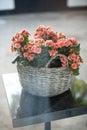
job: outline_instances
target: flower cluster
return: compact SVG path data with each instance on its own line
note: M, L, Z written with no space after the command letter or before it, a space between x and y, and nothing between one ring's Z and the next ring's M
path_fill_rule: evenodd
M67 38L64 34L60 33L57 33L53 31L50 27L46 27L42 25L39 26L38 26L34 33L33 37L32 39L28 38L32 35L26 30L22 30L22 31L15 34L15 36L13 36L12 41L11 48L12 52L17 52L18 56L18 58L16 58L16 61L22 61L21 64L23 61L23 60L28 62L34 61L35 57L35 55L40 55L42 53L42 49L43 47L48 49L48 54L50 58L53 57L58 54L62 54L66 56L66 58L60 56L58 61L54 60L57 62L60 62L62 67L68 66L67 65L67 61L68 59L69 68L72 73L76 75L79 74L79 67L81 62L83 62L83 61L80 55L80 45L76 39L74 38ZM44 63L44 58L43 61ZM19 59L23 59L21 60Z

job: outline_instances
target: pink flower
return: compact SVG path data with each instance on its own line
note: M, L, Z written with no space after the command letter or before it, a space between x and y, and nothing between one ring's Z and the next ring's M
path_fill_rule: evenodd
M79 58L76 54L72 53L74 54L72 54L69 56L68 57L69 60L72 61L76 62Z
M66 47L70 46L70 44L68 40L63 38L64 39L59 39L57 44L59 45L59 48L61 48L65 46Z
M24 30L21 31L21 34L24 35L28 36L31 35L28 31L24 29Z
M30 39L29 41L30 42L28 43L33 45L34 43L34 39Z
M17 50L18 49L22 46L17 42L14 44L14 46Z
M64 57L60 57L60 59L62 63L66 63L66 59Z
M28 54L30 55L26 58L30 61L32 61L34 58L34 54Z
M51 55L52 57L56 55L58 52L55 50L49 50L50 57Z
M35 45L33 46L32 47L32 52L39 54L41 53L41 47Z
M29 52L33 52L33 46L35 45L31 44L29 44L28 43L27 48Z
M17 42L23 42L24 41L24 37L19 33L15 33L17 34L12 38L12 40L14 43Z
M24 57L28 58L29 54L28 52L24 52L23 55Z
M11 41L14 42L15 42L15 37L12 37Z
M62 62L62 67L64 67L68 64L66 64L67 62L65 58L64 57L60 57L60 61Z
M72 63L71 66L73 69L77 69L78 65L76 63Z
M24 38L21 34L18 39L19 42L23 42L24 40Z
M68 39L71 43L71 45L78 44L78 41L74 38L73 37Z
M49 28L47 33L48 35L48 39L52 40L53 42L57 42L57 38L58 40L57 35L51 28Z
M57 33L57 35L58 39L62 38L66 38L66 36L61 32L59 33Z
M24 50L26 50L28 49L28 45L24 45L23 49L24 47Z
M66 67L67 64L66 63L62 63L62 67Z
M46 40L45 45L49 47L53 47L54 46L54 42L51 40Z
M44 40L40 38L36 38L38 39L34 39L34 44L36 44L38 46L44 45Z
M20 34L21 33L16 33L14 38L17 39L19 38Z
M45 34L43 32L39 31L34 33L34 37L35 39L39 38L43 38Z
M34 54L30 54L27 52L26 52L22 55L25 57L30 61L34 59Z
M57 35L50 27L46 27L42 25L38 26L34 33L34 38L43 38L44 40L48 40L48 39L53 41L54 42L58 41L57 40Z
M47 38L46 35L47 34L46 27L43 25L39 25L41 26L38 26L34 33L34 38L41 38L46 39Z
M43 31L47 28L43 25L39 25L36 30L37 31Z
M54 48L57 49L60 47L58 42L56 43L54 43Z

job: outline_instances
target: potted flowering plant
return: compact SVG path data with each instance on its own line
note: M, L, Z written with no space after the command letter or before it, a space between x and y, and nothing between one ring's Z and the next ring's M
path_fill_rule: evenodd
M21 72L20 76L22 76L22 74L23 68L29 67L32 71L33 70L36 68L38 68L37 74L39 72L40 68L45 68L47 64L49 69L50 68L63 68L62 72L64 72L64 67L65 69L68 65L68 69L66 72L70 73L65 75L78 75L79 73L79 71L80 63L83 62L83 61L80 55L80 45L76 39L74 38L68 38L62 33L57 33L53 31L50 27L46 27L42 25L41 25L39 26L38 26L34 33L33 38L30 38L31 34L26 30L22 30L22 31L15 34L15 36L13 36L12 41L11 48L12 52L15 52L16 56L13 60L12 63L18 62L16 63L20 66L22 66L17 68L22 68L21 70L19 69L17 70ZM56 74L53 76L53 73L50 78L55 77ZM34 78L41 74L41 72L34 77ZM31 65L33 68L34 69L30 68ZM36 73L36 69L34 73L35 75ZM65 81L65 76L63 76L63 77ZM56 69L55 73L58 71ZM57 81L60 77L56 79ZM34 81L31 83L34 84ZM66 76L68 79L70 78ZM29 83L26 84L30 84L30 81ZM63 74L64 73L60 74L63 75ZM29 76L28 80L30 78ZM59 76L59 71L58 73ZM32 80L32 75L31 78ZM48 62L50 61L50 63ZM26 70L25 72L27 72ZM30 71L29 73L31 73ZM27 75L29 75L28 73ZM25 75L24 77L26 77ZM37 82L36 80L35 82ZM47 74L46 75L47 77ZM22 78L23 80L23 77ZM23 86L23 83L22 84Z
M78 75L79 73L79 67L81 62L83 62L83 61L80 55L80 45L76 39L74 38L67 38L64 34L60 33L57 33L53 31L50 27L46 27L41 25L42 26L38 26L34 33L33 39L29 39L29 38L31 35L27 30L23 30L15 35L14 37L13 35L11 47L12 52L16 52L16 56L12 63L19 62L23 65L25 66L30 65L38 67L44 67L50 58L55 56L57 54L62 54L66 56L68 60L69 68L70 72L74 74L74 75ZM66 64L66 59L63 57L56 57L52 63L51 63L50 67L64 67L68 64Z

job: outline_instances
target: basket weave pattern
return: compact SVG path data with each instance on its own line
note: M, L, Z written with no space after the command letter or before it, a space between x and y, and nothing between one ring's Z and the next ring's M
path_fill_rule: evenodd
M62 93L69 89L71 86L73 81L73 77L70 73L68 67L69 66L57 68L46 68L48 67L41 68L37 68L29 66L23 66L19 64L17 64L17 68L19 76L20 84L21 82L22 87L30 93L34 95L41 96L54 96Z

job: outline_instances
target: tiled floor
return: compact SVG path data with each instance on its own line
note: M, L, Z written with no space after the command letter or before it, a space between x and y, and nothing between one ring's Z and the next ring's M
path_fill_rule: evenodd
M84 58L84 63L81 67L80 73L80 77L86 80L87 76L87 33L87 11L70 11L68 12L56 12L38 13L33 13L14 15L4 16L0 16L0 130L13 130L12 125L11 119L6 98L4 87L2 79L2 75L3 73L7 73L16 72L16 65L11 64L12 55L10 52L10 48L11 38L15 32L19 31L25 28L29 30L32 34L34 30L38 25L42 25L51 26L55 31L64 33L68 36L74 36L78 39L81 44L81 54ZM76 117L52 122L52 130L87 130L87 115L83 115L83 116ZM43 130L43 124L39 124L37 125L29 126L22 128L18 128L15 130Z

